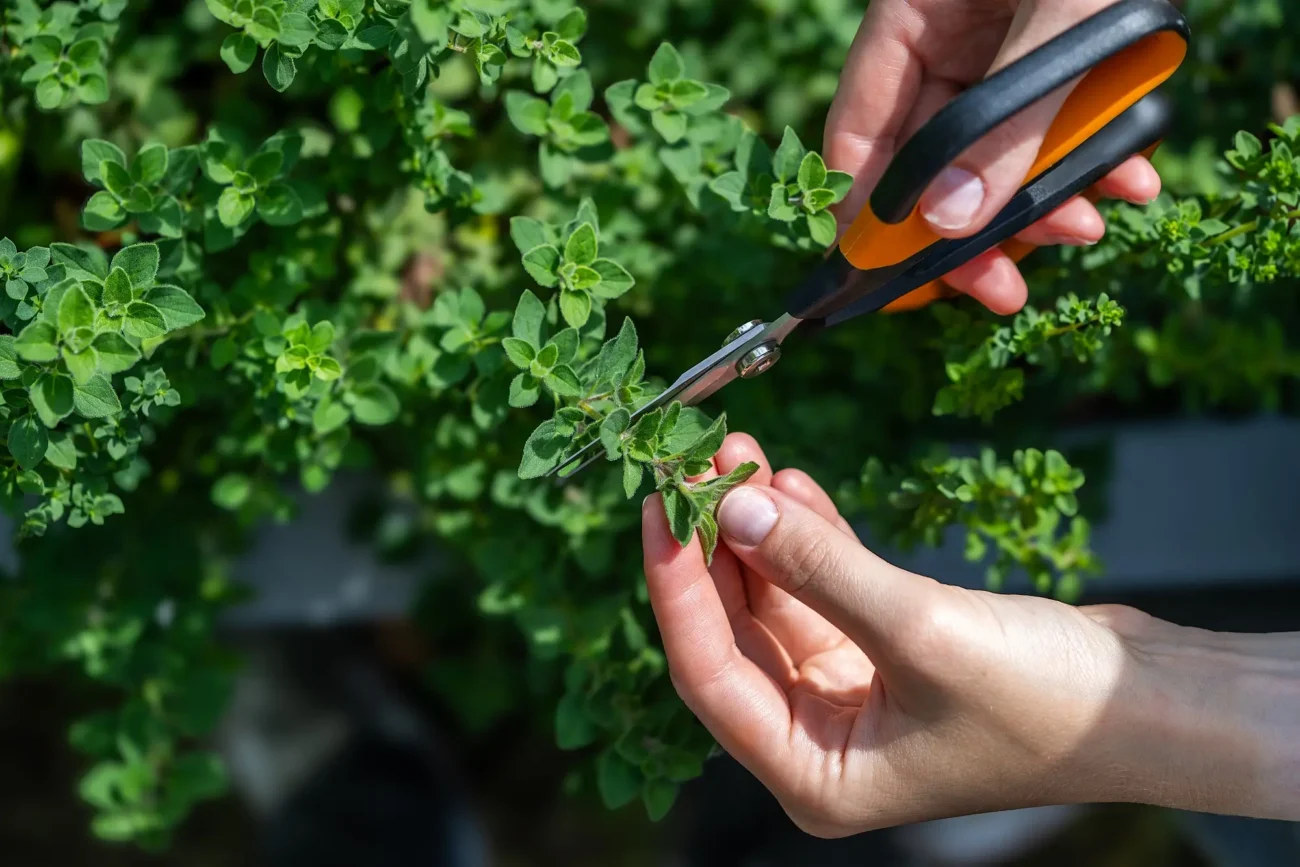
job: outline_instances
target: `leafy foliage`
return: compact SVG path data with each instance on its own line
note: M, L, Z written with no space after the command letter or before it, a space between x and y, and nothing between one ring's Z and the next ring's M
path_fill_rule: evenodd
M576 781L614 808L637 800L658 819L715 746L671 690L636 558L637 494L659 489L677 539L715 546L717 501L752 470L700 480L730 425L756 434L777 463L802 465L828 484L859 478L841 497L898 542L936 543L946 527L963 527L973 559L991 559L992 579L1023 569L1043 591L1067 595L1100 565L1088 550L1087 496L1076 456L1053 441L1060 427L1097 416L1295 409L1300 120L1267 125L1273 84L1296 80L1295 11L1271 1L1188 0L1199 47L1174 83L1181 126L1157 155L1172 188L1151 207L1108 206L1108 237L1089 249L1040 252L1026 261L1032 305L1008 322L962 301L853 323L801 344L759 382L737 384L707 407L634 414L740 322L767 315L835 237L834 207L853 183L807 146L819 133L861 6L830 0L727 4L549 0L219 0L172 6L111 0L0 0L6 52L0 52L0 391L0 500L19 528L21 563L0 585L0 670L5 676L57 666L111 688L120 704L73 727L90 764L81 788L100 836L157 846L196 803L223 790L220 763L192 747L217 721L235 668L214 641L215 623L240 594L233 576L249 531L294 516L297 490L321 492L344 470L384 479L392 498L373 519L373 545L388 557L430 543L459 557L460 569L416 615L451 650L430 667L429 681L472 729L526 707L575 755ZM562 488L537 480L570 450L597 441L606 460ZM934 457L933 445L987 443L987 457Z

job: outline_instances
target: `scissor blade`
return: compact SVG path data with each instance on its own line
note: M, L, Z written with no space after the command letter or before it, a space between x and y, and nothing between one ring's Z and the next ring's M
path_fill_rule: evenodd
M754 329L726 344L679 376L667 389L631 414L631 423L675 400L686 406L696 405L739 377L736 367L738 361L747 353L761 344L769 342L780 343L802 321L785 314L773 322ZM574 452L548 473L546 477L557 476L567 480L595 461L600 456L586 457L602 446L598 438ZM568 472L564 472L579 461L583 461L580 466Z

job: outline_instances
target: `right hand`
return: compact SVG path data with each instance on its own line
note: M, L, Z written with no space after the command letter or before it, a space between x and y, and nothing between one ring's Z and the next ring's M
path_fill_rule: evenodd
M872 0L851 48L826 123L824 150L828 167L855 175L855 186L836 210L843 231L867 203L872 189L901 145L953 97L1116 0ZM1035 159L1044 137L1073 84L1040 100L973 145L940 175L921 199L920 210L932 230L942 238L963 238L981 230L1011 200ZM977 299L995 313L1016 313L1027 300L1027 287L1014 261L995 248L945 275L944 283ZM1085 245L1097 242L1106 230L1100 212L1085 199L1076 197L1016 236L1031 245ZM1137 204L1148 204L1160 191L1160 177L1147 159L1136 155L1098 183L1100 193Z
M645 571L675 688L720 744L770 789L799 827L821 836L837 836L926 819L1029 806L1091 801L1137 801L1195 809L1300 818L1296 737L1300 728L1300 637L1226 636L1186 629L1120 606L1073 607L1047 599L964 590L894 567L863 547L823 490L798 469L774 472L754 439L733 433L715 458L715 471L724 474L747 460L760 464L757 475L723 499L718 515L723 540L707 568L697 539L683 549L671 536L658 494L646 500L643 514Z

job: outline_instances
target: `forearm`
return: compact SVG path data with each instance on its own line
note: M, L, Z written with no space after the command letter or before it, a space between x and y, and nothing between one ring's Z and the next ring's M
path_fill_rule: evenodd
M1132 762L1130 772L1115 774L1117 799L1198 811L1300 820L1300 633L1269 635L1224 634L1172 626L1158 636L1132 645L1135 696L1123 731L1118 733Z

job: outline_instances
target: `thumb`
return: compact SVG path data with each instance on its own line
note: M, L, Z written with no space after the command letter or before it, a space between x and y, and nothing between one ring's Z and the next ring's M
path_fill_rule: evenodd
M1078 80L1074 81L1037 101L1000 125L967 150L939 174L920 199L920 214L938 235L950 238L965 237L982 229L1004 208L1025 180L1054 118ZM1006 38L987 74L999 71L1115 0L1026 0L1018 6Z
M718 525L728 547L748 568L813 609L861 647L879 667L891 661L902 663L899 650L930 610L941 584L890 565L816 512L773 488L744 484L725 496L718 510Z

